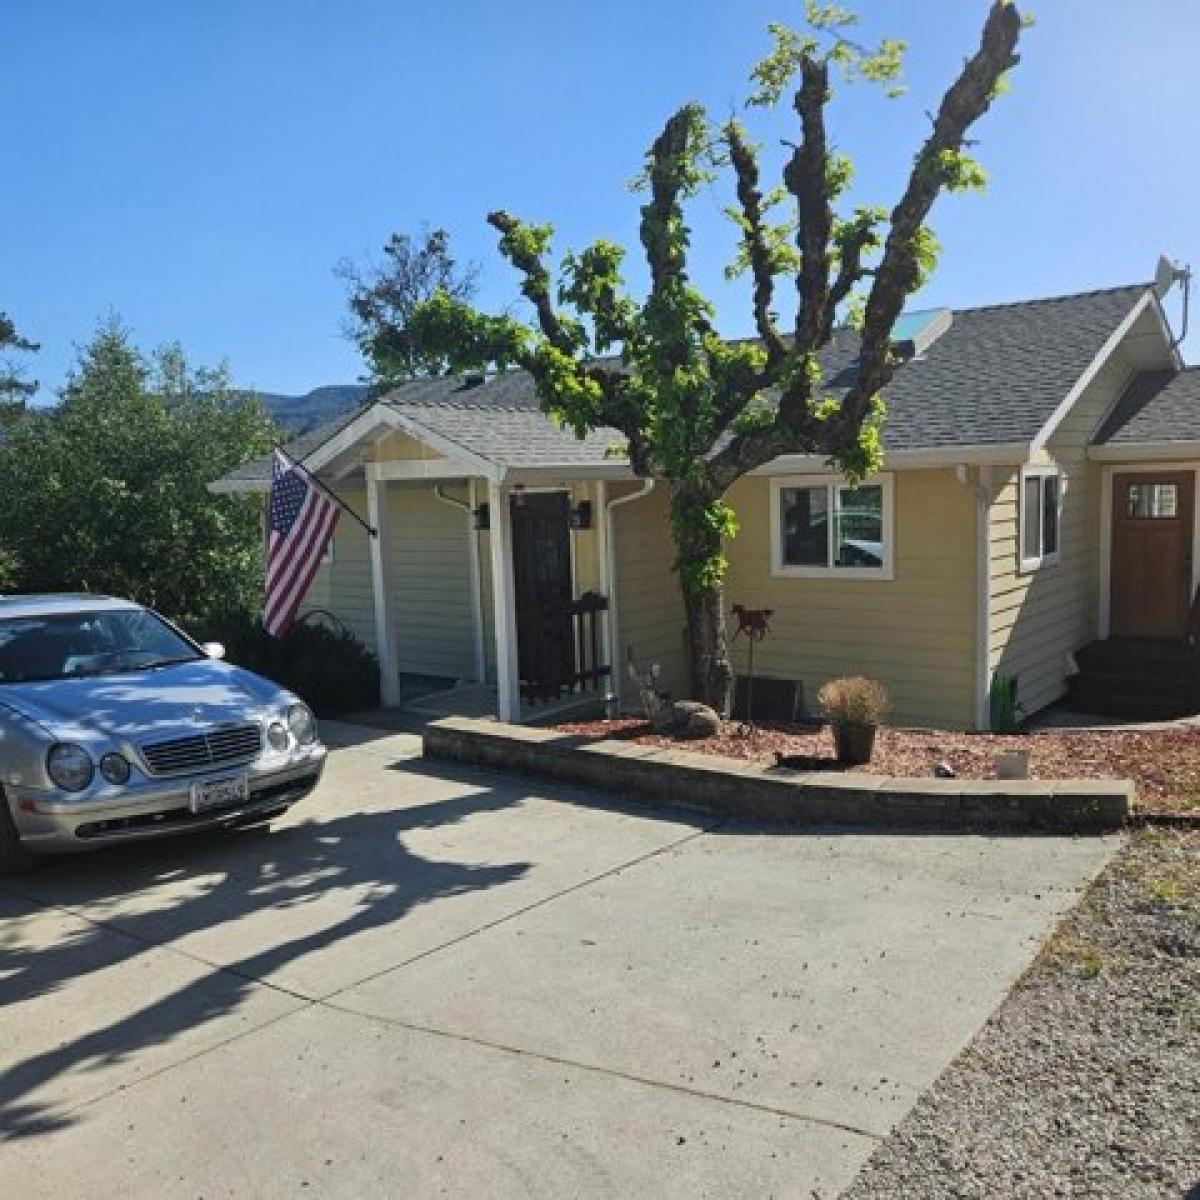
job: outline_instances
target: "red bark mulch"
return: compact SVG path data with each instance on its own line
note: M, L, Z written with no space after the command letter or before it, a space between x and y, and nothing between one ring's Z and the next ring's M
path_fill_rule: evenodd
M1200 727L1153 730L1089 730L1043 731L1014 735L992 735L883 727L878 731L872 763L860 770L875 774L909 777L932 777L935 764L946 763L960 778L994 779L997 755L1022 748L1030 750L1030 775L1034 778L1132 778L1137 786L1139 811L1185 813L1200 810ZM648 723L635 719L563 723L560 729L598 739L611 738L670 748L679 748L774 765L777 754L835 758L830 730L766 724L751 729L729 722L721 734L704 740L684 740L656 732Z

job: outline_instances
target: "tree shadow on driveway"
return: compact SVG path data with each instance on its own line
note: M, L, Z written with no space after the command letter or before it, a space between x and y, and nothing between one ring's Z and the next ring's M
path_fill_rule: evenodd
M252 992L265 986L297 996L298 1005L310 998L272 981L273 975L301 958L362 933L386 927L430 901L505 885L526 876L530 862L475 865L422 858L405 846L400 835L415 828L431 828L516 802L512 793L485 791L410 808L355 813L281 828L219 833L111 849L88 859L65 859L47 867L30 884L15 879L2 890L37 907L87 908L70 936L51 943L0 939L0 1007L55 995L92 973L136 960L199 931L217 929L260 913L342 897L344 911L336 922L269 945L223 965L211 964L183 949L186 964L202 972L193 982L147 1003L139 1003L134 983L127 1012L114 1021L0 1070L0 1139L55 1130L73 1122L69 1106L35 1099L33 1093L62 1075L119 1063L215 1020L235 1014ZM146 889L158 889L149 908L117 911L118 905ZM36 1008L24 1019L36 1023Z

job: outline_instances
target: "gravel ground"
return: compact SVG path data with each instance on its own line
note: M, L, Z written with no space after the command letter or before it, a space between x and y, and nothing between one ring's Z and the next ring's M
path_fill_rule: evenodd
M999 1011L875 1153L844 1199L911 1197L1080 1197L1129 1200L1145 1197L1200 1197L1200 832L1146 831L1137 835L1070 914Z
M864 770L869 773L914 777L931 777L935 764L946 763L962 778L994 778L997 755L1024 748L1030 752L1030 773L1033 778L1132 778L1137 786L1138 808L1150 812L1200 812L1200 727L1155 730L1038 731L1015 735L996 735L883 727L878 732L873 760ZM646 722L634 719L568 723L561 728L591 736L620 738L773 764L778 754L827 759L833 767L834 753L831 732L783 725L762 725L750 730L730 722L717 737L686 742L655 732Z

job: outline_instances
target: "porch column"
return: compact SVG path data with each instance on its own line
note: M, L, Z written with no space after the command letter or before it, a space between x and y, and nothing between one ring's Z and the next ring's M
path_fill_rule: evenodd
M383 706L399 704L399 670L390 589L391 567L389 553L391 525L391 511L388 502L388 483L380 478L377 464L369 463L365 466L367 495L368 522L377 532L377 536L370 537L370 555L376 648L380 669L380 697Z
M480 536L475 526L475 511L478 503L475 478L468 479L468 502L467 523L468 545L468 569L473 629L474 668L476 681L483 684L486 680L486 657L484 641L484 624L481 588Z
M494 618L496 645L498 715L501 721L516 722L520 717L520 690L511 517L508 489L496 481L489 480L488 489Z

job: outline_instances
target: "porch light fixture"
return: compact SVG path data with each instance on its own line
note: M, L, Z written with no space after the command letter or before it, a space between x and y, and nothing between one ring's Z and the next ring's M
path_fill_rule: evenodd
M476 506L473 510L473 525L475 530L480 531L486 531L490 529L490 508L489 503L485 502Z
M592 501L584 500L571 507L569 522L571 530L587 530L592 528Z

